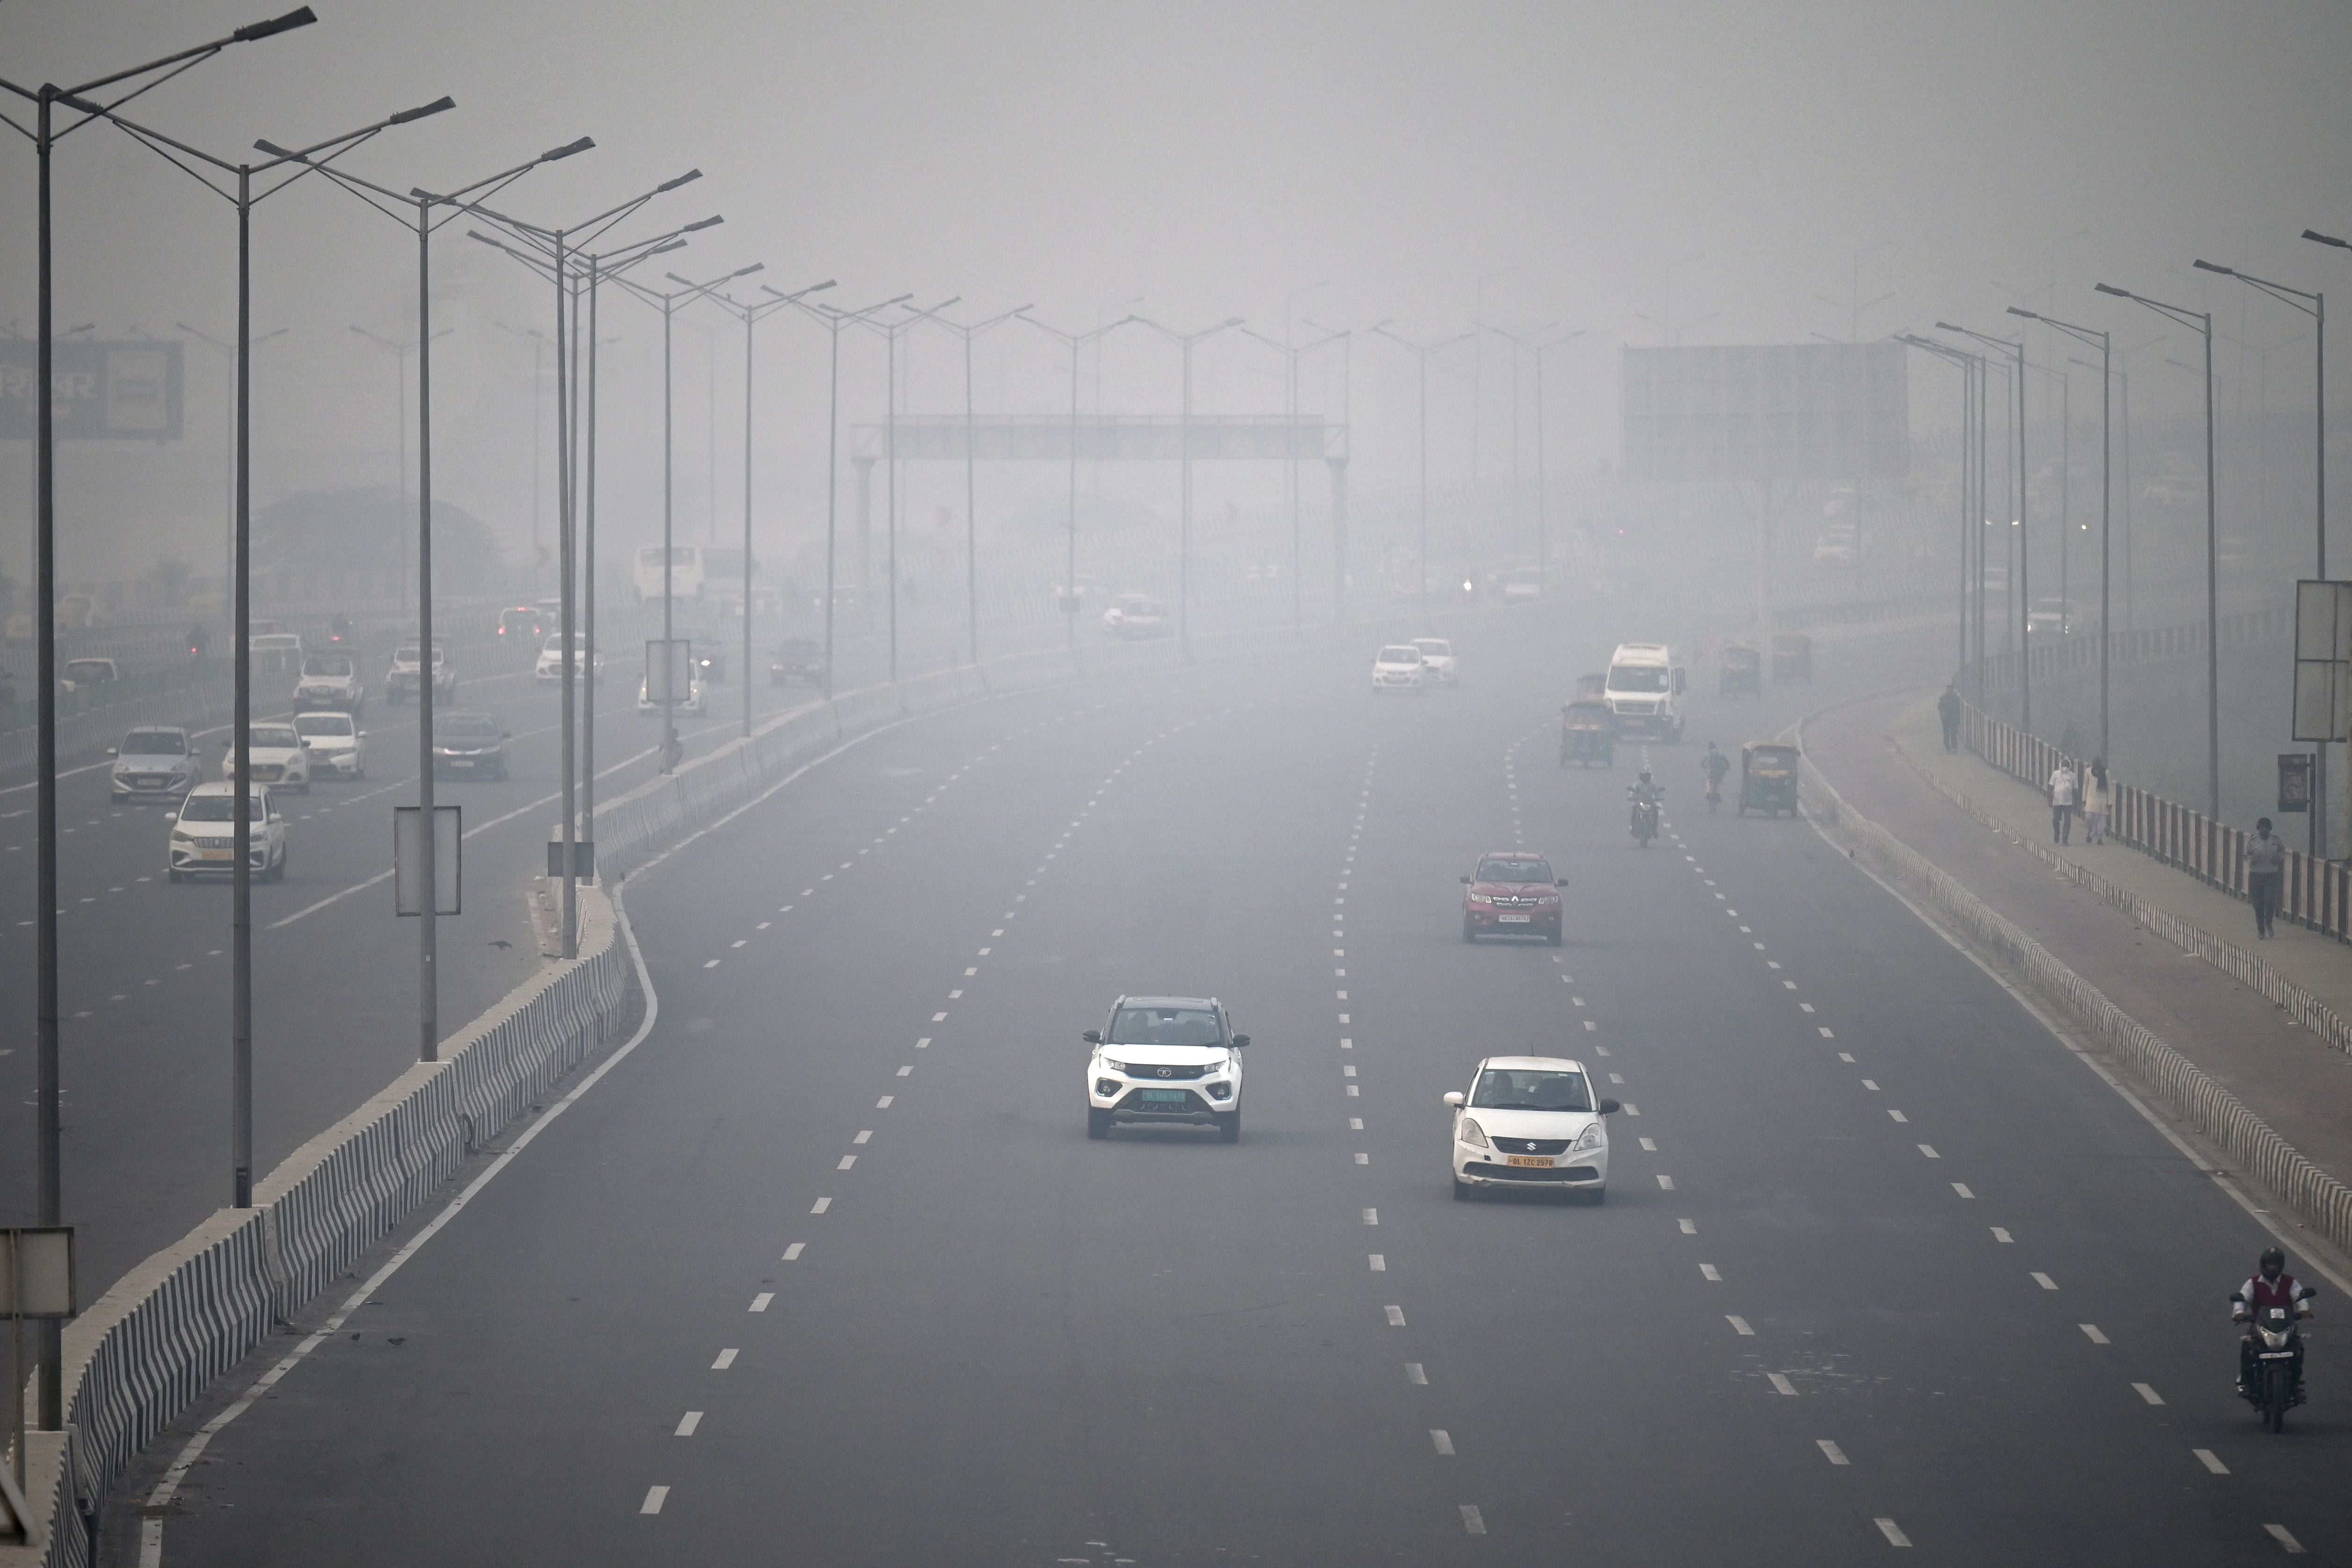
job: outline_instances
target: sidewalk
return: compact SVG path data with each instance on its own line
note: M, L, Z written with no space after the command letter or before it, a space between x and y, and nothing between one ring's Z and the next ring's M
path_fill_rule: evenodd
M2050 811L2041 794L1964 752L1944 752L1931 689L1864 700L1828 710L1804 727L1810 759L1853 805L1953 877L2236 1097L2294 1148L2339 1180L2352 1182L2352 1056L2335 1048L2262 993L2168 939L2023 847L2039 844L2207 937L2248 950L2342 1017L2352 1017L2352 948L2282 922L2273 942L2254 942L2251 907L2121 844L2085 847L2078 819L2071 847L2050 845Z

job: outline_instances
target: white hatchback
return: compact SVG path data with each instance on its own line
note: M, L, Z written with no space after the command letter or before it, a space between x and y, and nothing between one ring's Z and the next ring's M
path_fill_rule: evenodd
M1448 639L1432 637L1416 637L1412 645L1422 654L1424 667L1429 679L1439 685L1453 685L1456 679L1455 658Z
M1612 1098L1595 1100L1585 1068L1573 1059L1524 1056L1489 1058L1478 1064L1469 1093L1447 1092L1443 1100L1454 1112L1450 1159L1454 1198L1465 1201L1482 1188L1551 1189L1583 1194L1591 1204L1603 1201L1609 1152L1604 1118L1621 1109Z
M1426 673L1425 660L1419 648L1410 643L1382 647L1376 656L1371 679L1372 689L1376 694L1384 691L1410 691L1419 695L1425 689Z
M1084 1031L1082 1037L1093 1048L1087 1068L1087 1137L1102 1140L1116 1123L1155 1123L1214 1127L1222 1142L1239 1141L1243 1081L1242 1051L1250 1037L1233 1033L1229 1017L1214 997L1122 996L1114 1005L1107 1029Z
M248 750L254 782L308 795L313 772L310 755L295 724L280 723L255 723L248 731ZM224 742L223 780L236 777L236 755L232 742Z

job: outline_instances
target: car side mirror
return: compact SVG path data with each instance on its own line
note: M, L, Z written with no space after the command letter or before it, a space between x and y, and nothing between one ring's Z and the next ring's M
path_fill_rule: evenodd
M117 757L120 753L118 748L114 748L109 747L104 753L109 757Z
M1246 1047L1251 1042L1251 1037L1245 1034L1237 1034L1233 1036L1230 1044L1234 1048Z
M178 820L179 815L176 811L170 811L163 814L163 819L168 823L174 823Z
M1473 885L1474 879L1471 875L1465 874L1460 878L1460 881L1465 885Z
M1617 1113L1622 1108L1618 1100L1603 1098L1598 1104L1598 1113L1604 1116Z
M363 730L355 731L355 738L362 739L366 738L369 732Z
M1443 1101L1449 1109L1460 1110L1465 1103L1465 1095L1460 1091L1448 1091L1443 1097Z
M1555 886L1564 888L1569 885L1566 879L1559 879L1555 881Z
M1088 1029L1082 1032L1080 1037L1083 1041L1091 1045L1098 1045L1102 1043L1099 1031L1095 1029Z

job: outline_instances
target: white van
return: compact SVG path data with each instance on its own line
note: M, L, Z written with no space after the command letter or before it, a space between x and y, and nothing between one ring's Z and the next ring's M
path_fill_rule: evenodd
M1624 643L1615 648L1606 674L1602 696L1614 719L1616 732L1622 736L1647 736L1678 743L1682 737L1688 674L1681 658L1668 644Z

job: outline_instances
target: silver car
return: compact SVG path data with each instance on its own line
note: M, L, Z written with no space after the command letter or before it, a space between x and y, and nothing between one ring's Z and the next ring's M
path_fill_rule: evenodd
M118 804L133 799L176 799L204 779L201 760L187 731L183 728L156 726L130 731L120 746L111 749L110 799Z

